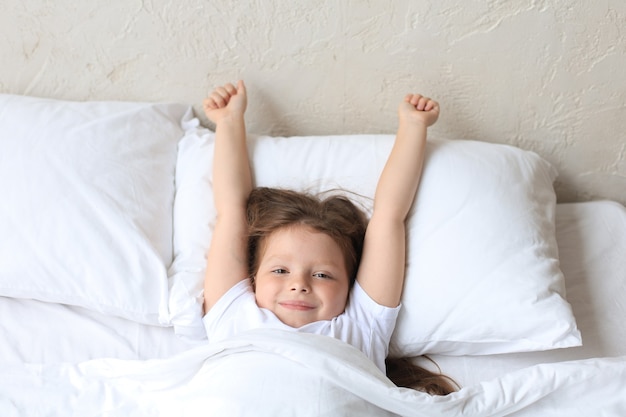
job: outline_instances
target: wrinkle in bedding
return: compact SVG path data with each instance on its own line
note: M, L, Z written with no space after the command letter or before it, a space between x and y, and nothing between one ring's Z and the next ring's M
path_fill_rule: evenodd
M617 387L626 385L626 357L597 359L534 366L479 384L467 387L445 397L432 396L413 390L395 387L360 351L340 341L322 336L265 329L247 332L220 343L196 348L169 359L146 361L133 361L100 359L75 365L15 365L3 367L0 385L0 411L4 416L35 409L45 414L47 409L59 414L120 415L232 415L329 415L340 416L357 414L367 416L393 415L412 416L530 416L546 410L553 416L588 416L585 412L604 410L606 415L626 409L626 397L616 394ZM42 394L33 398L34 389ZM271 384L272 389L261 389Z

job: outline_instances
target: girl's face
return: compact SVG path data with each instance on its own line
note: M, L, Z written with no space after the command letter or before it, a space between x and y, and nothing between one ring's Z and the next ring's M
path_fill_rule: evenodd
M329 320L344 312L349 290L349 279L343 254L340 248L330 236L305 226L295 226L277 230L266 238L258 270L255 276L255 291L257 306L271 310L284 324L297 328L314 321Z

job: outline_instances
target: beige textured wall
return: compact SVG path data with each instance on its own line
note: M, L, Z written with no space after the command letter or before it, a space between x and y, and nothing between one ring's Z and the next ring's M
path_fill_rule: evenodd
M396 104L406 91L419 91L440 99L444 112L432 135L507 143L535 151L556 165L561 173L556 187L561 201L607 198L626 203L626 6L625 0L572 1L507 0L299 0L134 0L3 0L0 6L0 92L85 100L115 99L155 101L166 100L199 103L212 85L241 77L247 80L251 96L248 117L251 132L276 134L387 133L394 131Z

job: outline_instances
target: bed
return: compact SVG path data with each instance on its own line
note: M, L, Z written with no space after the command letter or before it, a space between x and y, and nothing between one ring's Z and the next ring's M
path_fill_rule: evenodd
M176 103L74 102L0 94L0 233L0 415L263 415L554 416L626 415L626 208L617 202L599 201L557 204L553 184L558 172L537 154L514 147L464 139L430 138L421 187L408 221L407 277L398 324L392 340L391 355L412 357L426 366L433 366L420 356L429 355L462 389L442 398L395 386L354 348L329 338L267 330L252 331L213 346L205 341L201 321L203 263L214 216L211 197L212 132L200 124L189 105ZM256 184L345 193L369 211L376 180L394 139L390 134L293 137L250 136L248 142Z

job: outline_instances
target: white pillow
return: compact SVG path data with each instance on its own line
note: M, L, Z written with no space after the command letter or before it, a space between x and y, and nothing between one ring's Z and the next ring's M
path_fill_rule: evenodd
M407 223L408 237L407 277L403 294L403 305L392 341L391 352L398 356L433 353L452 355L477 355L532 351L579 346L582 342L570 305L565 300L564 277L559 267L555 227L556 198L553 187L557 172L550 164L533 153L509 146L472 141L433 141L429 144L426 164L418 195Z
M213 135L203 128L189 130L179 144L176 174L176 192L174 206L174 233L173 237L174 259L169 271L170 282L169 309L171 319L175 332L179 335L196 339L207 338L201 319L202 314L204 273L206 268L206 257L212 232L213 222L216 216L212 191ZM195 125L199 125L198 119L194 119Z
M391 354L405 356L427 354L474 355L543 350L581 345L581 340L570 306L565 299L564 279L559 267L554 224L556 198L552 184L556 174L555 169L536 154L509 146L462 140L429 140L425 166L417 200L408 219L408 250L407 273L401 311L391 347ZM282 187L315 192L339 188L365 196L357 199L370 213L376 184L394 140L392 135L348 135L311 137L250 137L248 142L256 185ZM199 327L202 267L214 216L211 205L212 133L201 128L196 135L190 134L181 143L179 162L187 158L204 162L178 168L188 172L177 188L188 187L185 202L176 201L177 216L188 222L185 228L175 230L175 239L194 243L187 251L198 271L195 282L190 278L184 285L185 290L191 288L196 305L187 322L188 328ZM194 203L199 200L206 206L200 210Z
M191 108L187 105L116 102L74 102L0 94L0 236L0 295L76 305L146 323L169 323L167 268L172 261L172 212L177 144L184 134L184 123L192 118Z

